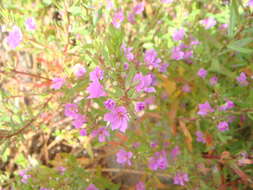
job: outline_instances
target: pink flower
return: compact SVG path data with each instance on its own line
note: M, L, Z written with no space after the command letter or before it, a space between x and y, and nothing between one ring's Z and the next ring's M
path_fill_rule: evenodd
M192 56L193 58L193 51L191 50L189 51L185 51L184 53L184 57L182 57L186 60L191 58Z
M191 46L198 45L200 44L199 40L193 38L190 44Z
M177 47L175 47L172 49L171 58L175 60L180 60L184 59L184 53L178 45Z
M123 23L124 17L124 12L121 10L117 11L119 12L115 12L112 23L113 24L115 28L120 28L122 21Z
M30 31L32 31L36 29L36 23L34 18L32 17L29 18L25 21L26 29Z
M117 161L118 163L123 165L128 164L130 167L131 165L131 161L130 159L132 158L133 154L132 152L128 152L123 149L121 149L117 152L116 157L117 155Z
M87 190L99 190L94 184L90 184L86 189Z
M129 62L134 60L134 56L132 52L131 52L133 48L129 47L128 49L125 44L122 44L121 48L123 49L125 57L126 57Z
M156 51L153 49L149 49L151 50L147 50L145 53L144 61L146 62L148 66L154 66L152 67L157 68L159 67L159 63L162 61L158 58L156 57L158 56Z
M87 130L85 129L81 129L79 132L80 135L83 136L87 136Z
M65 83L65 79L63 78L58 78L60 77L56 78L53 78L52 81L51 88L55 90L57 90L61 88L64 84Z
M103 70L102 70L98 67L97 67L91 72L90 73L89 78L90 76L90 81L96 82L95 81L103 80L103 76L104 74Z
M114 8L114 2L111 0L106 0L106 7L109 11L110 10Z
M10 31L8 36L7 37L7 42L9 46L11 49L15 49L21 42L23 37L22 33L19 27L18 26L14 26L12 29L12 31Z
M80 64L76 64L75 66L74 64L73 71L73 72L76 77L80 77L84 76L85 72L86 74L86 69L81 65Z
M220 106L219 110L224 111L225 111L234 107L234 103L232 101L228 100L224 105Z
M204 19L200 21L200 24L203 25L205 29L209 29L216 25L216 23L217 23L215 19L211 17Z
M206 143L206 141L204 137L204 134L200 131L196 131L196 133L195 133L197 137L196 141L197 139L197 143L198 142Z
M166 155L166 152L164 151L159 151L161 152L156 152L149 160L149 161L148 165L150 169L155 171L156 170L161 169L163 170L167 168L168 167L168 163Z
M188 84L184 84L182 88L182 91L187 93L191 91L191 88Z
M159 67L159 71L162 72L166 72L169 65L168 63L162 63L164 64L160 64Z
M65 104L65 108L64 113L65 116L74 118L78 112L78 106L75 104Z
M77 115L76 113L73 122L72 120L72 125L76 128L81 128L84 123L87 122L86 117L83 115L77 113Z
M245 73L243 71L242 73L241 71L240 76L236 77L237 82L242 86L247 86L248 84L247 77Z
M105 142L106 141L106 137L110 136L109 133L105 127L101 127L103 128L100 128L96 130L95 129L92 133L93 138L94 137L98 136L99 142Z
M218 80L219 79L215 76L211 77L209 81L210 85L214 86L215 85L217 84Z
M125 107L121 106L119 107L115 107L117 108L112 109L110 113L106 113L104 116L104 120L110 122L112 130L118 129L122 132L125 132L128 126L128 120L129 120L127 111Z
M106 109L110 110L114 109L116 104L114 100L110 99L106 100L104 103L104 107L105 105Z
M220 30L224 30L228 28L228 24L221 24L219 28Z
M210 105L208 101L207 100L204 104L200 104L198 105L199 109L198 114L202 116L207 115L209 113L214 112L214 110Z
M217 126L218 129L222 132L229 130L229 126L227 122L223 121L221 122L219 122Z
M178 41L183 40L185 33L184 28L183 30L182 28L177 30L173 33L172 37L174 41Z
M175 159L179 154L180 156L181 152L179 146L175 146L172 150L170 154L171 154L172 159Z
M145 183L141 181L137 183L135 187L135 190L145 190Z
M247 6L253 7L253 0L249 0L247 3Z
M200 68L202 69L199 69L198 74L199 77L204 78L206 77L207 73L207 72L204 68Z
M171 3L175 0L161 0L161 2L166 4Z
M90 99L97 98L105 96L107 96L106 92L104 91L103 87L98 80L96 81L91 82L87 88L87 90L89 94L90 95L86 98Z
M135 107L135 111L138 112L139 112L145 109L145 102L136 102Z
M135 24L135 14L136 13L132 12L128 15L128 20L131 24Z
M60 166L56 168L60 173L62 175L65 173L66 169L65 167L61 166Z
M108 10L109 10L114 8L114 4L112 0L106 0L106 4L107 2L106 7Z
M21 182L25 184L29 183L28 182L28 179L31 178L31 175L27 174L28 170L21 170L19 173L20 176L22 177Z
M175 177L173 179L174 182L172 183L179 185L184 186L186 181L187 183L189 181L188 174L186 173L177 173Z
M136 91L138 92L142 92L142 91L150 93L148 92L155 92L155 91L154 87L151 87L152 83L152 76L153 75L149 74L145 76L143 76L142 73L138 73L140 74L136 74L133 80L136 81L138 81L139 82L136 87Z
M142 3L138 3L133 9L133 12L136 14L140 14L144 11L145 3L144 2L140 2Z

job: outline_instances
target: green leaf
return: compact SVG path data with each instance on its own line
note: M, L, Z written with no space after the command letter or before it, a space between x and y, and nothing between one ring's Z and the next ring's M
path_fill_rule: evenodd
M230 4L230 17L229 22L228 35L230 38L234 36L235 34L235 28L239 18L239 14L237 0L232 0L232 2Z
M245 48L245 46L252 42L253 42L253 38L247 37L249 38L246 38L232 42L228 45L228 48L238 52L248 54L253 53L253 50L248 48Z
M234 79L235 78L235 74L227 69L227 68L220 64L220 62L216 59L215 58L212 62L210 68L209 66L209 71L215 72L229 77L230 78Z

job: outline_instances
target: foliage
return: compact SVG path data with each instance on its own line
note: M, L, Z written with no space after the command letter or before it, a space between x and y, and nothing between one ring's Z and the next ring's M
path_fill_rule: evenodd
M10 160L15 166L1 171L0 182L4 188L21 189L47 189L82 190L93 184L99 189L143 189L141 183L148 189L242 189L253 188L252 149L253 130L252 85L253 74L252 53L252 3L239 0L224 1L190 0L148 0L141 2L127 0L103 1L77 0L46 0L34 2L30 0L8 0L0 3L1 26L4 36L3 47L10 57L1 57L1 108L0 113L1 160L4 164ZM55 154L49 151L58 144L66 144L72 150ZM134 183L114 180L116 172L126 177L136 176ZM24 53L31 61L31 66L24 58ZM27 150L27 147L32 144L32 150ZM41 137L42 145L38 145ZM42 153L36 154L40 148Z

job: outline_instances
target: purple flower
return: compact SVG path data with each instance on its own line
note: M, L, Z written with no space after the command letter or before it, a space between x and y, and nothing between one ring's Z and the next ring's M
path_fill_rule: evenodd
M206 143L206 141L204 137L204 134L200 131L196 131L196 133L195 133L197 137L196 141L197 139L197 143L198 142Z
M247 77L245 73L243 71L242 73L241 71L240 76L236 77L237 82L242 86L247 86L248 84Z
M80 135L83 136L87 136L87 130L85 129L81 129L79 132Z
M120 28L120 26L124 19L124 12L122 10L118 10L120 11L114 13L114 15L112 23L113 24L115 28Z
M138 3L133 9L133 12L136 14L140 14L144 11L145 3L144 2L140 2L142 3Z
M210 85L214 86L215 85L217 84L218 80L219 79L215 76L211 77L209 81Z
M184 57L182 57L186 60L191 58L192 56L193 58L193 51L191 50L189 51L185 51L184 53Z
M94 137L98 136L99 142L105 142L106 138L106 137L110 136L109 133L105 127L101 127L103 128L100 128L96 130L95 129L92 133L93 138Z
M180 60L184 59L184 53L179 46L177 46L172 49L171 58L175 60Z
M83 115L77 113L77 115L76 113L73 122L72 120L72 125L76 128L81 128L84 123L87 122L86 117Z
M224 111L230 109L234 107L234 103L232 101L228 100L224 105L220 106L219 110Z
M162 3L167 3L165 4L171 3L175 0L161 0Z
M158 143L154 141L153 140L150 144L151 149L152 148L156 148L158 145Z
M164 64L160 64L159 67L159 71L162 72L166 72L169 65L168 63L162 63Z
M135 111L138 112L139 112L145 109L145 102L136 102L135 107Z
M181 152L179 146L175 146L172 150L170 154L171 154L172 159L175 159L179 154L180 156Z
M193 38L190 44L191 46L198 45L200 44L199 40Z
M179 185L184 186L186 181L187 183L189 181L188 174L186 173L177 173L175 177L173 179L173 183Z
M26 27L26 29L32 31L36 29L36 23L34 18L30 17L31 18L26 19L25 23Z
M123 49L125 57L126 57L129 62L134 60L134 56L132 52L131 52L133 48L129 47L131 48L127 48L125 44L122 44L121 48Z
M168 167L168 163L166 155L166 152L164 151L159 151L161 152L156 152L149 160L149 161L148 165L150 169L155 171L156 170L161 169L163 170L167 168Z
M184 84L182 88L182 91L187 93L191 91L191 88L188 84Z
M99 190L94 184L90 184L86 189L87 190Z
M229 130L229 126L227 122L223 121L221 122L219 122L217 126L218 129L222 132Z
M145 183L141 181L137 183L135 187L135 190L145 190Z
M134 142L132 145L133 148L137 148L142 144L139 142Z
M78 106L75 104L65 104L64 114L66 117L70 117L74 118L78 112Z
M247 6L253 7L253 0L249 0L247 3Z
M159 67L159 63L162 61L158 58L156 57L158 56L156 51L153 49L149 49L151 50L147 50L145 53L144 60L147 64L149 66L153 66L151 67L157 68Z
M116 104L114 100L110 99L106 100L104 103L104 107L105 105L106 109L110 110L114 109L114 108Z
M129 66L129 64L128 63L124 63L124 69L127 70L128 70Z
M116 157L117 155L117 163L124 165L127 164L130 166L131 166L131 161L130 159L132 158L133 154L132 152L128 152L123 149L121 149L117 152Z
M90 73L89 78L90 76L90 81L94 81L92 82L98 81L103 79L103 74L104 74L103 70L102 70L98 67L97 67L91 72Z
M15 49L21 42L23 37L22 33L19 27L18 26L14 26L12 29L12 31L10 31L8 36L7 37L7 42L9 46L11 49Z
M40 188L40 190L49 190L51 189L45 188Z
M65 83L65 79L63 78L53 78L52 81L51 88L55 90L57 90L61 88L64 84Z
M198 105L199 109L198 114L202 116L207 115L209 113L214 112L214 110L210 105L208 101L207 100L204 104L200 104Z
M87 90L89 94L90 95L86 98L90 99L97 98L105 96L107 96L106 92L104 91L103 87L98 80L96 81L91 82L87 88Z
M228 28L228 24L223 24L221 25L220 25L219 29L222 30L224 30Z
M20 176L22 177L21 182L25 184L29 183L28 182L28 179L31 178L31 175L27 174L28 170L21 170L19 173Z
M205 29L209 29L216 25L216 23L217 23L215 19L211 17L204 19L200 21L200 24L203 25Z
M204 68L200 68L202 69L199 69L198 74L199 77L204 78L206 77L207 73L207 72Z
M75 66L74 64L73 71L73 72L76 77L80 77L84 76L85 72L86 74L86 69L81 65L80 64L76 64Z
M177 30L173 33L172 37L174 41L178 41L183 40L185 33L184 28L183 30L182 28Z
M135 24L135 14L136 13L132 12L128 15L128 20L131 24Z
M128 120L129 120L127 111L125 107L121 106L119 107L115 107L117 108L112 109L110 113L106 113L104 116L104 120L110 122L112 130L118 129L122 132L125 132L128 126Z
M140 74L136 74L133 80L136 81L138 81L139 82L136 87L136 91L139 92L143 92L141 91L148 92L155 92L155 91L154 87L150 87L152 84L152 76L153 75L149 74L145 76L142 75L142 73L138 73Z
M106 0L107 5L106 6L107 9L109 10L114 8L114 4L112 0Z
M65 173L66 169L66 168L62 166L58 166L60 167L57 167L57 169L60 173L62 175Z

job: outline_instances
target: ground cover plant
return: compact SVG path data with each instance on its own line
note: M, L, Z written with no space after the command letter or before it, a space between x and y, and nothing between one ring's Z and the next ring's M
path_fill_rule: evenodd
M0 4L1 41L0 48L0 181L0 189L7 190L116 190L122 189L137 190L179 189L198 190L244 190L253 189L253 91L252 87L253 75L253 28L252 24L253 12L253 1L232 0L61 0L2 0Z

